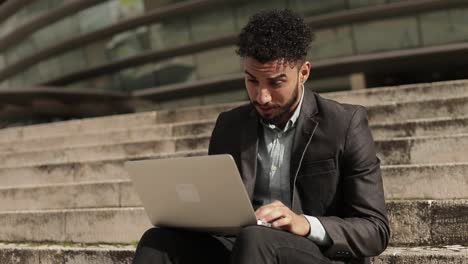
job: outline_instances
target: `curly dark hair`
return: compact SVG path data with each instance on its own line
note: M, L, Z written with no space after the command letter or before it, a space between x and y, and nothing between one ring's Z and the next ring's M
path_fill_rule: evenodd
M247 57L251 57L262 63L279 59L283 59L288 62L295 62L299 60L305 60L308 51L313 40L313 34L311 28L306 24L301 16L289 10L269 10L257 13L250 18L247 24L242 30L238 37L236 53L243 58Z

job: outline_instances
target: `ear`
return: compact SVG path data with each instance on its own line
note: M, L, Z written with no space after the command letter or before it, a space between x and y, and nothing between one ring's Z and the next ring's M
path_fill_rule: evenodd
M299 72L300 78L300 82L303 84L307 81L310 73L311 67L311 63L309 61L305 61L302 65L300 70Z

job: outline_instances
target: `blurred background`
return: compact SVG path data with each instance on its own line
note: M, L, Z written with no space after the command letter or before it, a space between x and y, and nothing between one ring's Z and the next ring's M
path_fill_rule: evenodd
M299 12L315 30L315 40L309 53L313 69L307 88L320 92L363 89L406 84L468 78L468 9L468 0L283 0L255 1L200 0L0 0L0 128L96 116L222 103L247 100L241 68L241 60L235 53L236 36L252 14L262 9L287 8Z

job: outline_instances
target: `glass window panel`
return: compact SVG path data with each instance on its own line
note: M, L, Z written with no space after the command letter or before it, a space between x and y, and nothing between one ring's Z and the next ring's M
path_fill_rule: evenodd
M144 47L144 40L147 35L147 31L148 31L147 27L140 27L140 28L132 31L128 31L119 34L113 37L111 41L107 45L107 51L109 55L110 60L113 61L130 57L140 53L145 50Z
M31 41L23 41L18 44L14 45L7 49L7 52L5 53L6 57L6 61L7 65L10 65L14 63L28 55L33 53L36 49L34 43Z
M118 19L121 20L127 19L144 13L144 1L142 0L117 0L114 2L116 2L118 10Z
M247 23L249 18L256 13L263 10L274 9L283 9L287 7L287 1L285 0L257 1L250 1L247 3L239 5L235 10L236 16L236 21L237 29L239 30L244 27Z
M385 4L386 2L386 0L349 0L349 7L352 8L356 8L368 6L381 4Z
M249 100L248 95L246 91L246 89L239 89L237 90L227 91L220 93L215 93L207 95L202 96L202 103L203 105L216 104L232 102L246 101Z
M118 15L118 11L117 6L115 1L108 1L89 8L82 11L77 14L77 18L79 22L80 29L82 33L86 33L95 31L110 25L117 21Z
M107 62L108 60L106 53L106 41L99 41L90 44L85 47L84 48L84 52L85 52L88 64L87 66L90 67L101 65Z
M54 42L57 43L76 36L80 34L80 28L77 17L75 16L70 16L55 23L51 26L47 28L50 28L54 33L55 37Z
M113 76L111 75L106 75L102 76L99 76L95 78L87 80L86 86L82 85L81 83L82 88L90 89L95 90L117 90L121 89L119 87L115 87L113 81L114 83Z
M421 27L423 42L425 46L432 45L442 44L465 41L468 40L468 8L460 8L458 9L454 9L435 12L421 15L420 18Z
M49 80L54 79L62 75L63 74L62 69L59 62L57 57L55 57L41 62L40 64L39 62L39 73L41 76L42 80Z
M36 45L38 50L41 50L46 48L47 47L48 47L58 43L57 42L55 38L55 33L53 28L47 27L33 33L29 39L32 39Z
M182 56L178 57L155 64L155 67L153 73L155 77L154 87L160 86L177 83L181 83L195 80L197 79L195 63L195 59L193 55L186 56Z
M327 13L344 10L347 6L346 0L332 0L322 1L300 0L290 0L289 4L291 9L297 11L305 16L320 15Z
M0 56L0 70L4 69L6 67L5 56L4 57L1 53Z
M149 26L150 41L150 45L152 50L161 50L189 44L190 42L190 37L188 20L185 18L176 18L178 19L173 19Z
M37 49L43 49L71 38L75 37L80 34L80 28L78 20L75 16L71 16L50 25L35 32L29 39L34 40L37 44ZM25 57L30 54L24 54L23 57Z
M86 80L79 82L68 85L62 88L67 89L74 89L87 90L91 90L90 82L89 80Z
M10 89L10 84L8 80L7 80L0 82L0 89Z
M326 29L320 30L315 32L315 39L312 44L308 56L310 58L313 60L318 59L353 55L353 44L352 31L350 26L344 26L331 29Z
M357 24L353 26L354 28L354 32L356 47L358 53L367 53L380 51L404 49L416 47L420 45L417 22L417 17L404 17L402 18L398 18L388 19Z
M342 76L328 77L330 78L313 79L313 78L307 81L305 85L307 89L310 89L316 92L329 92L347 90L351 90L350 77L349 75L340 75Z
M180 83L195 80L196 78L195 65L193 55L183 56L173 58L168 60L153 64L148 64L121 71L113 75L119 89L127 91L132 90L136 90L157 87L176 83Z
M211 77L217 77L221 75L226 74L241 72L241 60L235 52L235 46L228 46L230 47L225 47L206 51L198 53L195 56L197 71L199 79L203 79Z
M163 6L172 4L176 4L176 3L188 1L189 0L144 0L144 4L146 11L156 9Z
M228 7L223 7L216 10L217 11L204 12L190 16L190 21L192 32L192 40L196 42L202 41L210 39L235 33L236 32L233 12L232 8Z
M9 79L11 87L14 89L20 89L24 87L25 85L24 80L21 72L20 74L18 74Z
M36 66L32 66L27 69L22 75L23 79L25 84L30 85L40 83L42 80L40 73L39 75L39 70L37 64Z
M165 101L160 103L159 106L160 109L173 109L183 107L197 106L202 104L202 98L200 97L187 97L189 98L178 99L169 101Z
M62 74L67 74L81 70L85 68L87 64L86 60L85 59L85 55L82 49L78 49L65 53L59 57L59 64L62 70Z

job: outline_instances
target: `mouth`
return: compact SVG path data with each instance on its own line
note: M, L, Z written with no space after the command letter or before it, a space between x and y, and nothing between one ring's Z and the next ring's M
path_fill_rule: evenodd
M256 107L260 110L259 111L265 114L271 114L269 113L273 112L274 108L270 107L264 107L258 106Z

